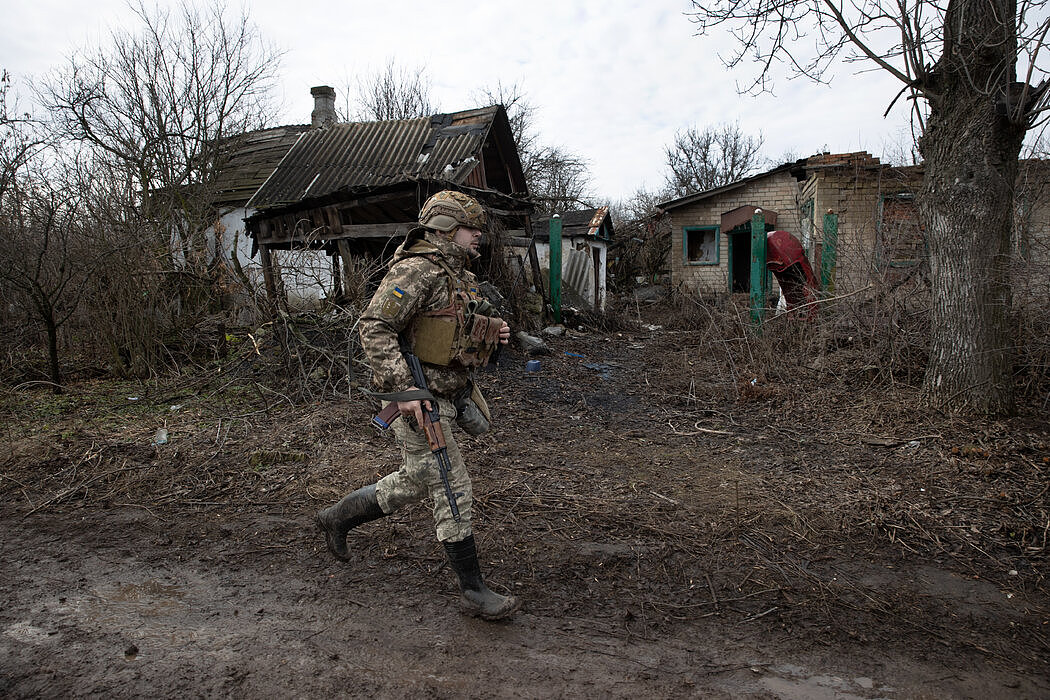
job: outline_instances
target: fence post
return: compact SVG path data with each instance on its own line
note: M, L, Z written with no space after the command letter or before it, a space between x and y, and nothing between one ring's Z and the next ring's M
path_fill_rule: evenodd
M277 287L274 277L272 259L268 245L264 244L259 244L260 259L263 275L267 301L266 309L269 316L272 320L277 317L278 304Z
M767 276L767 240L765 228L765 216L761 209L756 209L751 221L751 252L750 291L751 321L757 325L762 323L768 295Z
M549 224L549 276L550 302L555 323L561 323L562 319L561 298L562 255L562 219L556 214L551 217Z

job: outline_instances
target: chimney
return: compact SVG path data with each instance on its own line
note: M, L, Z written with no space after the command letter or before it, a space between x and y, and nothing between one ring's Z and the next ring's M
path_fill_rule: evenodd
M321 128L336 123L337 119L335 107L335 90L329 86L317 86L310 89L314 100L314 108L311 114L311 128Z

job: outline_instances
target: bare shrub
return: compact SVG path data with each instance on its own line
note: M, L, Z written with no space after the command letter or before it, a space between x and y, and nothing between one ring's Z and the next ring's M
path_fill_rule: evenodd
M927 351L928 319L924 304L913 297L924 297L923 288L899 288L877 292L867 289L864 294L849 294L816 302L818 313L808 320L805 308L778 315L770 308L761 326L753 323L748 296L741 294L706 298L682 289L673 290L665 302L638 312L637 320L660 325L682 337L683 361L691 377L689 392L714 391L731 400L758 400L786 392L800 397L820 384L837 382L859 392L899 386L913 388L921 384Z
M329 399L335 396L355 396L358 388L369 386L370 369L364 359L357 330L360 313L357 309L332 306L323 310L291 314L279 312L276 318L250 331L240 330L235 335L236 349L227 361L225 372L229 375L250 378L251 383L273 398L293 405Z

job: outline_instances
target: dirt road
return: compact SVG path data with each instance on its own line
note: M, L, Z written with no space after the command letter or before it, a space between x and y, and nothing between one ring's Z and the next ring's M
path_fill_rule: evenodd
M928 698L1050 697L1050 628L1045 555L1037 537L1045 493L1021 493L1030 481L1045 478L1047 424L1035 418L987 426L974 453L974 426L933 420L892 396L876 405L843 383L818 396L770 376L741 387L676 354L689 338L654 333L580 333L553 340L540 373L523 373L524 357L509 352L502 368L481 377L499 410L500 428L488 437L462 439L475 480L478 543L489 583L525 598L523 611L509 623L487 624L459 614L455 586L422 504L351 533L352 562L330 559L311 523L314 510L397 465L395 446L369 427L363 398L291 406L264 392L156 387L148 397L108 382L85 382L73 399L15 392L6 399L1 491L4 534L0 546L0 690L4 697L583 697ZM160 426L171 438L153 445Z
M317 697L323 695L373 697L559 697L596 696L845 698L900 697L1037 697L1048 692L1045 682L948 648L915 648L910 654L861 642L848 647L798 639L782 628L774 614L725 620L715 616L646 635L635 635L612 601L584 604L602 610L583 617L551 612L551 601L537 601L510 623L490 624L459 615L450 573L439 569L438 548L422 561L400 562L372 549L347 566L335 563L317 549L317 538L304 526L308 513L207 514L182 523L163 523L142 509L122 507L104 511L28 518L7 512L3 549L2 690L6 697L217 697ZM961 612L998 596L993 586L972 586L965 600L950 601ZM926 586L940 586L950 573L926 571ZM355 542L375 534L367 528L354 537ZM885 584L915 585L887 577ZM507 579L496 565L497 579Z

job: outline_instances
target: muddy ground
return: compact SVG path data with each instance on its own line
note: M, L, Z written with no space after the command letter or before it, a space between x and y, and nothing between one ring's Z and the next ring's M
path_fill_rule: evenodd
M539 372L525 373L522 350L512 349L479 377L497 410L498 428L479 439L460 435L475 482L475 527L489 583L526 601L515 620L492 624L463 616L424 503L351 533L352 562L333 561L311 523L316 509L397 467L396 446L369 426L370 403L354 391L305 403L233 360L146 385L82 378L62 397L30 384L5 390L2 405L0 585L0 695L7 697L567 697L934 698L1050 697L1050 603L1047 556L1050 426L1036 406L1007 421L979 423L925 411L908 385L871 376L864 348L832 343L819 362L788 362L759 374L707 352L695 331L636 324L616 331L579 331L551 338Z

